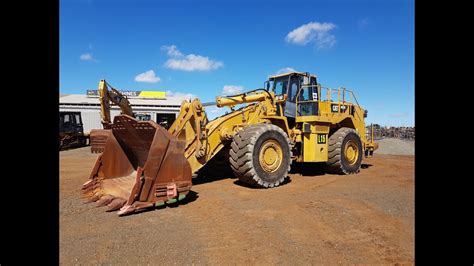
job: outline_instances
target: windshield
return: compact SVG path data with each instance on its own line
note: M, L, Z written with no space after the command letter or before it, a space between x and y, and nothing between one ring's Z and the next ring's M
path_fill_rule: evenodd
M281 95L286 93L288 81L288 77L284 77L276 79L275 78L274 83L273 90L276 96L277 95Z

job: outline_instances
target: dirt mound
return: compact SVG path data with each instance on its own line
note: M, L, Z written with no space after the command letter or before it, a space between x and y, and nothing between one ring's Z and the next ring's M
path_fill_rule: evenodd
M379 144L379 148L375 151L375 154L381 154L402 155L414 155L415 151L414 146L414 141L410 140L404 140L392 138L388 138L384 139L378 140L375 141Z

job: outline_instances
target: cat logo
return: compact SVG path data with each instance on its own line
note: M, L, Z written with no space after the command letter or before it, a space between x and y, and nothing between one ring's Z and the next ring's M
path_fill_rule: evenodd
M317 143L320 144L325 144L326 142L326 134L317 134Z
M331 107L331 111L334 112L339 112L339 105L337 104L332 104ZM341 112L345 112L347 108L347 106L343 105L340 106Z

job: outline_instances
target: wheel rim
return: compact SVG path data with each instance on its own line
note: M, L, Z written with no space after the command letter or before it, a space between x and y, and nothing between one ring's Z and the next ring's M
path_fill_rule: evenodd
M261 166L264 171L271 173L276 171L280 166L282 162L283 157L283 153L282 149L280 145L276 140L271 139L264 142L261 147L259 155L259 161Z
M359 154L359 149L356 142L353 140L349 140L346 144L345 149L344 156L349 165L353 165L357 162Z

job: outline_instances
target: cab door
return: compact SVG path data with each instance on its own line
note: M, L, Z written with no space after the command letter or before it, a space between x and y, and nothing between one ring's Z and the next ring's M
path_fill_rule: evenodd
M298 91L300 87L301 82L298 76L299 75L293 75L289 78L289 82L287 92L287 99L285 103L284 116L291 118L296 118L296 102Z
M319 89L314 78L312 78L311 82L307 85L302 85L298 96L297 109L296 107L297 112L297 116L314 116L319 115Z

